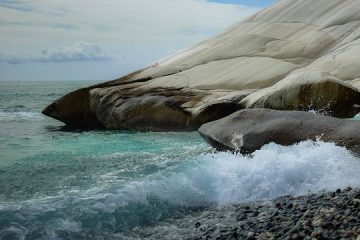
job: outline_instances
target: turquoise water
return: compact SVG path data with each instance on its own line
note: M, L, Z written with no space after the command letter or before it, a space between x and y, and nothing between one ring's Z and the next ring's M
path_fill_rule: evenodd
M65 128L62 123L41 115L42 108L68 91L92 84L91 82L0 82L0 239L121 239L130 237L139 238L136 229L167 225L175 239L187 238L180 234L172 220L181 218L203 210L210 206L237 203L270 198L287 194L301 194L323 190L349 186L360 186L360 161L345 149L330 143L307 141L288 147L270 144L249 156L236 155L228 153L217 153L203 141L197 133L145 133L118 131L90 131L84 132Z

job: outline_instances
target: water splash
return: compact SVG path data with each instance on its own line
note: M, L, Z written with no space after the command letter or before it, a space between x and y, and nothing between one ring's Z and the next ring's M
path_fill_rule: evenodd
M235 133L232 138L231 143L236 152L239 152L241 148L242 146L243 148L244 142L244 136L243 134L239 134Z
M117 196L131 195L130 199L138 199L142 201L149 195L177 205L200 205L204 203L227 204L266 199L288 194L298 195L323 190L332 190L349 186L360 186L360 180L358 176L360 169L360 160L352 155L349 151L332 143L316 142L308 140L292 146L281 146L273 143L265 146L251 155L236 155L229 153L203 154L188 166L181 166L169 174L150 181L132 182L115 194Z
M28 200L22 203L1 204L0 212L6 222L0 220L0 231L15 234L37 234L45 239L53 239L60 238L65 233L69 236L80 239L106 235L114 237L121 233L125 233L137 226L155 226L159 220L179 216L200 207L238 203L256 200L268 199L287 194L299 195L324 190L333 190L350 186L359 188L360 159L356 158L347 150L332 143L326 143L319 141L306 141L290 146L282 146L270 143L251 155L246 155L226 153L205 153L192 157L182 164L172 166L161 172L153 174L142 179L132 180L116 185L105 184L96 188L67 193L58 197ZM170 155L166 161L172 161Z

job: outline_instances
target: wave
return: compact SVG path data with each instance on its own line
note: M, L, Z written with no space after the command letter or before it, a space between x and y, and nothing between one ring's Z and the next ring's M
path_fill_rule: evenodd
M53 198L35 199L15 204L0 204L0 213L5 221L0 223L0 232L8 231L17 234L30 234L48 239L62 238L59 234L66 234L75 238L95 238L105 234L114 236L132 229L137 226L150 226L155 225L161 220L178 216L202 207L217 205L234 204L257 200L265 200L288 194L299 195L326 190L333 190L349 186L360 187L360 159L354 156L347 150L332 143L316 142L308 140L292 146L282 146L270 143L251 155L237 155L229 153L206 153L198 155L191 160L169 169L166 173L162 172L137 181L131 180L116 186L83 190L79 192L69 193Z
M281 146L273 143L268 145L248 156L223 153L204 154L187 166L181 166L166 175L153 180L130 182L124 187L115 191L112 195L114 202L128 202L136 201L143 202L150 196L177 205L194 206L204 204L228 204L269 199L288 194L298 195L325 190L332 190L349 186L360 186L360 180L358 176L360 169L360 160L344 148L337 146L333 143L315 142L310 140L291 146ZM106 204L110 206L115 204Z
M0 111L0 121L23 121L30 120L34 121L43 120L44 118L44 117L41 113L35 112L18 111L16 112Z

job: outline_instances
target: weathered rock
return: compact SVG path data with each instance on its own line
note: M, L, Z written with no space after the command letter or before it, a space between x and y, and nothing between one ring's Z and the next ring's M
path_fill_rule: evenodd
M70 93L59 99L54 102L45 108L42 113L46 115L61 121L69 125L74 125L84 127L94 128L98 128L103 127L101 123L98 119L95 113L90 109L89 105L90 101L90 96L88 88L84 88Z
M211 145L219 150L239 151L243 153L250 153L261 148L264 145L272 142L283 145L291 145L307 139L327 141L334 142L340 146L344 146L358 153L360 145L360 121L344 120L308 112L294 111L284 111L265 109L247 109L241 110L229 116L219 120L205 124L199 128L199 132Z
M256 108L261 107L288 110L301 110L308 109L321 110L332 116L343 117L351 117L360 110L356 109L360 102L360 0L283 0L249 18L242 21L229 28L221 34L153 65L116 80L76 91L67 95L45 109L43 113L68 124L92 127L123 128L146 130L192 130L198 128L201 124L227 115L241 108Z
M349 84L333 77L328 74L320 73L310 73L294 74L279 82L273 86L256 92L243 99L241 103L247 108L267 108L281 110L317 110L318 112L337 117L348 117L353 116L360 111L358 103L360 103L360 94L356 88Z
M71 125L94 128L103 127L110 129L127 129L161 131L178 131L197 130L203 123L219 119L241 109L239 103L242 98L246 96L246 92L234 92L230 94L227 91L223 92L220 91L211 93L204 91L188 89L173 89L155 88L150 90L146 90L139 88L131 88L127 85L121 85L112 87L88 89L81 89L67 95L61 99L56 101L44 109L43 113L47 115ZM131 84L132 87L136 84Z

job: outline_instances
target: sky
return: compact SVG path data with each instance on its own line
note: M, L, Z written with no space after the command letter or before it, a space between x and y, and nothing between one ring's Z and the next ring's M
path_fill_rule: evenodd
M227 27L251 15L274 2L274 0L75 0L0 0L0 81L52 81L91 80L101 81L114 79L157 61L162 58L189 47L222 31Z

